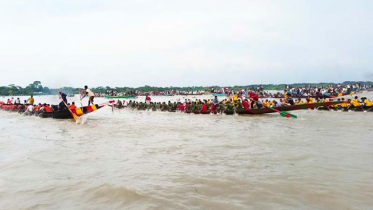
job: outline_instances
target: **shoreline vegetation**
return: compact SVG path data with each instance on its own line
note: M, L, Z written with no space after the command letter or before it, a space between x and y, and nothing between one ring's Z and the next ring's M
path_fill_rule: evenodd
M131 87L118 87L102 86L91 88L92 91L97 92L105 92L109 90L113 90L118 92L139 91L143 92L158 91L160 92L172 90L179 91L201 91L209 92L210 88L219 89L224 88L228 88L232 90L240 90L248 88L255 88L261 85L263 88L263 90L284 90L285 86L298 87L302 87L309 86L314 87L318 86L339 85L351 85L355 84L366 85L372 85L373 81L347 81L340 83L328 83L324 82L320 83L303 83L283 84L258 84L234 86L200 86L178 87L161 87L149 86L147 85L135 88ZM34 82L25 87L18 86L13 84L6 86L0 86L0 96L9 96L36 95L50 95L57 94L60 90L66 93L72 94L79 94L79 89L82 89L84 83L81 88L71 87L51 88L43 86L40 81L34 81Z

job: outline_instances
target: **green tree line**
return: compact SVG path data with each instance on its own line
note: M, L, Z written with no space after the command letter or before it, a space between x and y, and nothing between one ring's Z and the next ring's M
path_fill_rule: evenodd
M17 86L15 84L11 84L7 86L0 86L0 95L4 96L27 95L43 95L58 94L58 91L62 91L65 93L73 93L77 94L80 88L68 87L54 88L49 88L42 85L40 81L34 81L34 82L25 87ZM104 87L102 86L91 88L93 92L100 92L104 93L108 90L114 90L118 92L139 91L143 92L158 91L160 92L172 90L183 91L209 91L211 87L215 89L221 89L221 86L201 86L179 87L158 87L145 85L145 86L135 88L131 87L112 87L108 86ZM346 81L342 83L305 83L283 84L263 84L263 90L283 90L285 87L285 85L289 85L293 87L297 87L312 86L312 87L319 86L337 85L339 84L343 85L352 84L369 85L373 85L373 81ZM232 89L237 90L249 88L255 88L259 86L259 84L253 84L255 85L237 86L223 86Z

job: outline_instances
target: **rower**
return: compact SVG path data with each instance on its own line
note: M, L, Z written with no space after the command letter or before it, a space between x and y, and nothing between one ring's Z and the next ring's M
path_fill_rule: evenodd
M15 101L15 104L19 105L20 103L20 99L18 97Z
M75 102L71 102L73 103L70 105L69 104L69 109L76 109L77 108L75 104Z
M360 107L361 105L359 101L357 96L355 96L355 99L350 102L352 107Z
M365 107L372 107L373 106L372 102L368 99L364 97L361 98L361 99L363 102Z
M242 105L245 110L248 110L249 108L249 104L247 99L245 99L242 101Z
M201 112L207 112L207 108L206 103L203 103L202 106Z
M89 97L88 106L90 106L91 102L93 106L94 100L94 98L95 94L89 89L87 85L84 86L85 90L85 94L82 99L86 96L87 96Z

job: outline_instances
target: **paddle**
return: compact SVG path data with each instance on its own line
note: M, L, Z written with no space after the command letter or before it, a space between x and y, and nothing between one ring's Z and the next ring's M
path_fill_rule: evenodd
M69 110L73 117L76 122L77 120L78 122L79 118L76 114L72 112L66 103L63 99L61 95L60 96L62 101L65 105L68 110Z
M269 107L264 104L263 105L263 106L279 113L281 113L279 114L283 117L289 118L291 117L296 119L297 117L297 116L284 111L280 111L271 107Z

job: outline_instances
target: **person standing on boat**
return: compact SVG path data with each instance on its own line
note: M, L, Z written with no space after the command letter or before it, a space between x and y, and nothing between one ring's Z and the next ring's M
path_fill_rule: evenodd
M251 101L251 108L255 107L254 106L254 103L258 103L257 102L259 98L257 94L255 94L251 89L249 92L249 97Z
M89 107L91 103L93 106L94 100L94 98L95 94L89 89L87 85L85 87L84 85L85 91L85 95L80 99L82 99L86 96L90 97L89 98L88 105Z
M67 95L61 91L59 91L59 96L62 101L60 102L58 106L59 110L62 110L66 108L66 105L64 104L67 104Z
M32 94L28 100L29 104L32 105L34 104L34 99Z
M145 103L149 105L150 105L151 99L149 96L149 94L146 94Z

